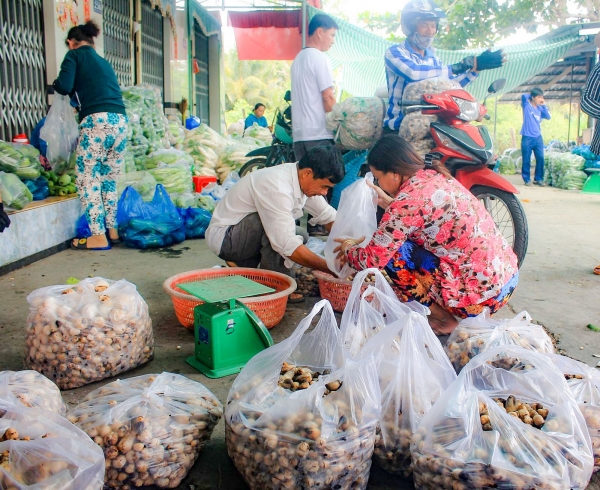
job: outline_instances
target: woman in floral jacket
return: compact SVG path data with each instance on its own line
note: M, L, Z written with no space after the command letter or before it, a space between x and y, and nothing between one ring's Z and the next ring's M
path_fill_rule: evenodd
M396 135L386 135L377 142L367 157L367 162L377 182L378 203L386 211L370 243L364 249L357 246L364 238L337 238L339 258L358 271L373 267L386 270L400 298L405 301L417 301L431 308L430 325L439 335L451 332L457 325L456 317L463 318L478 315L486 307L494 313L507 303L518 282L517 258L481 202L449 174L448 170L437 162L426 165L407 141Z

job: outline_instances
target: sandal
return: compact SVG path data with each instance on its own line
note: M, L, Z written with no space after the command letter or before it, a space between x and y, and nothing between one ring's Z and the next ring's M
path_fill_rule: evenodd
M593 270L593 273L596 275L600 275L600 265L596 266Z
M76 244L71 243L71 248L78 250L100 251L109 250L112 248L110 244L106 247L102 247L88 248L87 245L87 238L80 238L82 239L78 239Z
M110 245L116 245L121 243L121 241L120 237L116 239L111 238L111 237L108 231L105 232L108 241Z
M293 304L303 303L305 301L305 297L302 295L298 293L291 293L288 298L288 303Z

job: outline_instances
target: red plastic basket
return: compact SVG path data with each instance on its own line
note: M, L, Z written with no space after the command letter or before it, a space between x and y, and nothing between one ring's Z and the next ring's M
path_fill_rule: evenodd
M216 177L208 176L193 176L192 178L195 190L196 193L200 193L208 184L212 183L216 183L217 181Z
M240 275L276 290L276 292L266 295L240 299L240 301L253 311L269 329L277 325L284 316L289 295L297 289L296 281L290 277L280 273L266 270L247 268L212 268L186 272L168 278L163 284L163 289L171 296L177 318L183 326L189 329L193 329L194 321L194 307L204 303L176 286L186 283L218 278L227 276Z
M319 285L320 294L323 299L327 299L331 304L334 311L343 312L345 308L354 282L337 278L329 274L318 271L313 271L314 276L316 277ZM362 288L363 293L367 288L368 284L364 284Z

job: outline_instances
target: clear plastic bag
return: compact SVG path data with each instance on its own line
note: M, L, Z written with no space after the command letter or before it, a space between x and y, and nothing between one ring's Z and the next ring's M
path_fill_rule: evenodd
M64 418L52 412L35 408L27 408L0 400L0 484L0 488L9 490L99 490L103 489L104 457L101 449L84 433Z
M53 102L48 113L44 124L40 131L40 138L47 142L47 149L46 156L50 163L54 165L61 161L68 161L71 153L75 148L79 134L78 124L75 118L74 110L70 103L70 97L55 93Z
M555 354L551 354L549 357L557 368L563 373L570 391L578 405L584 417L591 438L594 460L594 473L600 470L600 371L574 359L568 357Z
M73 286L67 285L50 286L33 291L27 298L30 307L26 333L25 366L41 373L54 382L62 389L71 389L127 371L152 359L154 344L152 325L147 305L133 284L125 280L113 281L97 277L85 279Z
M0 172L0 193L3 202L6 207L16 210L21 210L28 204L32 202L33 196L31 192L25 184L15 175L10 173Z
M323 300L317 304L289 338L263 351L250 360L235 381L229 393L226 409L226 439L229 456L252 490L259 490L289 488L365 488L369 477L376 425L380 409L380 395L375 362L373 356L355 362L344 359L339 342L338 330L330 304ZM317 371L321 374L305 389L290 391L281 380L281 373L287 369L284 363ZM314 329L306 332L319 312L321 317Z
M332 111L327 114L326 122L327 128L334 133L336 138L345 149L352 150L361 150L371 148L382 135L383 121L385 116L386 104L380 97L350 97L339 103L334 105Z
M351 185L342 192L336 218L326 243L325 254L328 268L342 278L347 278L356 272L347 263L342 266L333 251L340 245L333 240L339 238L356 238L365 237L360 246L364 247L370 242L377 228L377 196L375 190L367 186L367 181L373 183L373 175L369 172L365 179L361 179Z
M324 251L326 242L315 237L310 237L307 242L306 246L309 250L317 255L322 256L323 256Z
M4 371L0 372L0 399L16 404L20 404L26 407L48 410L63 416L66 414L67 408L62 398L60 391L56 385L47 378L36 371L29 370L15 371Z
M352 286L340 324L340 338L343 346L352 356L356 356L368 340L387 325L396 321L411 311L415 311L426 317L430 310L417 302L405 303L400 303L395 293L385 277L378 269L370 268L356 274L353 281ZM384 301L386 297L392 301Z
M162 488L178 488L197 458L223 413L222 405L214 395L202 384L177 374L164 372L160 374L150 374L113 382L89 393L76 408L69 412L68 419L85 432L103 449L106 459L105 488L128 488L152 485Z
M525 310L511 319L500 319L492 318L487 308L480 315L462 320L447 340L445 350L457 373L475 356L494 346L509 345L516 345L531 350L547 354L555 353L554 346L551 339L542 326L532 323L531 318Z
M514 489L584 489L591 478L593 466L592 448L585 421L568 387L563 375L546 355L511 345L494 347L472 359L423 419L414 437L412 447L415 488L435 490L446 489L456 490L489 488Z
M118 176L117 187L118 196L120 197L126 188L129 186L133 187L139 194L143 201L148 202L153 198L157 183L155 178L147 171L133 171L135 172L124 173Z
M379 353L378 373L382 398L382 411L377 432L373 459L385 470L408 478L412 475L410 444L413 436L423 417L456 378L456 374L437 338L429 326L424 314L411 311L396 299L371 286L364 292L363 297L374 296L372 303L379 302L390 323L368 340L361 351L362 355L370 353Z

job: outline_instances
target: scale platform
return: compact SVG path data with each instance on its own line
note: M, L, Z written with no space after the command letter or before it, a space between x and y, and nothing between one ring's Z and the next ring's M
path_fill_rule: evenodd
M584 185L582 192L585 193L591 193L600 194L600 169L595 169L589 168L584 171L589 174L589 176Z
M268 330L254 312L237 300L243 298L272 293L274 289L255 282L242 276L226 276L219 278L177 285L179 288L205 302L194 308L195 355L187 358L186 362L210 378L218 378L240 372L247 361L259 352L273 344L272 338Z

